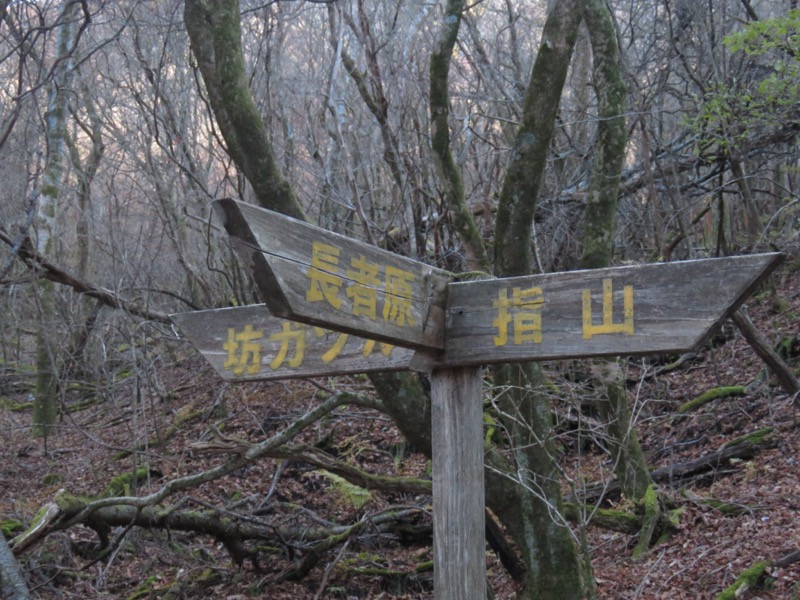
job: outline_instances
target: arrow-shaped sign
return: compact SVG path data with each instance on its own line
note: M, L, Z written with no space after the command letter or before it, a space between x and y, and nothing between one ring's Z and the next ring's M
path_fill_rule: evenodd
M273 317L265 305L250 306L191 312L171 315L172 320L189 340L224 379L234 381L250 381L323 376L407 369L415 351L408 349Z
M448 295L445 350L440 360L441 364L455 366L609 355L657 353L688 351L704 341L718 322L732 314L781 261L781 253L765 254L557 273L524 277L452 283L448 286Z
M704 341L719 321L731 315L783 258L777 253L557 273L514 278L453 282L449 273L272 212L229 199L216 203L241 255L251 262L252 272L270 310L277 316L417 349L423 353L414 364L432 368L595 356L688 351Z
M276 316L409 347L441 350L444 346L444 291L450 276L447 272L256 206L226 199L217 201L215 205L238 252L248 265L270 311Z

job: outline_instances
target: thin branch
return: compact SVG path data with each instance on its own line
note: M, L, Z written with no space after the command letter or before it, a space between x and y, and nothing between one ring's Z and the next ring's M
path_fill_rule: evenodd
M114 292L105 288L98 286L78 275L62 267L51 262L40 253L33 248L27 235L16 249L17 255L29 268L49 280L70 287L79 293L97 299L105 305L117 309L124 310L130 314L147 320L171 324L168 314L146 309L133 302L124 299ZM16 242L4 232L0 230L0 240L15 250Z

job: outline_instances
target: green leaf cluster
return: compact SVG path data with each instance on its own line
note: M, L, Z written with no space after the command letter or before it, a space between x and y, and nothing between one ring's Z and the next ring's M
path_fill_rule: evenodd
M746 66L739 78L733 78L713 86L706 91L701 110L690 125L700 131L708 142L726 150L736 147L753 135L765 130L800 123L800 24L800 9L788 11L784 16L749 23L742 31L727 36L722 40L727 49L734 53L741 53Z

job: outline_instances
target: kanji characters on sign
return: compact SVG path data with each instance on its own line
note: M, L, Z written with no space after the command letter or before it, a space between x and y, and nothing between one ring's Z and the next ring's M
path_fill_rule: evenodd
M363 316L373 321L382 318L384 322L401 327L412 327L417 324L412 309L413 290L415 275L410 271L393 266L370 262L363 255L351 258L349 267L344 270L344 278L341 273L340 256L340 249L335 246L313 241L311 262L306 275L310 283L305 296L309 302L324 302L338 310L347 310L355 316ZM350 301L346 307L343 301L345 296Z
M494 346L505 346L510 343L517 345L527 343L542 344L542 313L545 302L545 296L541 287L526 287L500 288L492 307L497 310L492 325L496 332L493 338ZM622 322L614 322L613 288L611 279L604 279L602 283L602 323L595 324L592 309L592 290L583 288L581 297L582 317L582 334L584 339L591 339L594 335L609 334L618 334L633 335L634 329L633 286L623 286Z
M333 363L340 356L351 339L362 345L358 351L363 358L369 358L377 347L381 356L389 357L394 349L392 345L367 339L361 339L341 333L288 321L282 321L271 333L255 328L250 324L245 324L242 329L228 328L227 339L223 344L223 350L228 354L222 368L236 375L257 375L266 367L273 371L281 369L299 369L303 366L309 348L313 347L321 355L313 357L325 364ZM311 344L310 339L321 340L324 353L320 348L320 344ZM350 354L357 350L351 349Z

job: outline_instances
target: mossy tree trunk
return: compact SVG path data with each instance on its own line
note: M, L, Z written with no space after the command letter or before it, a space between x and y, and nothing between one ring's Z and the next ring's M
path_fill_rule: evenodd
M536 363L502 365L495 370L495 379L505 391L498 401L513 448L513 466L494 464L502 469L501 474L494 470L487 474L487 501L504 524L517 545L528 570L525 577L527 598L538 599L584 598L592 595L592 580L590 562L582 560L572 533L563 516L560 473L553 441L553 426L550 404L541 387L544 377L540 366Z
M240 6L238 0L226 0L212 3L201 0L187 0L185 4L184 19L190 38L192 51L202 74L211 107L229 153L252 187L258 203L262 206L298 219L306 218L290 185L282 175L275 160L267 130L249 87L241 41Z
M489 260L476 224L465 202L463 182L460 171L453 157L450 146L449 105L449 74L451 58L461 23L465 0L449 0L430 60L430 94L431 140L435 168L444 201L453 215L455 228L465 248L467 271L483 271L487 273L490 269Z
M633 424L633 420L618 362L610 360L598 360L592 366L591 371L594 384L599 388L602 396L598 404L600 416L606 426L609 448L614 464L614 471L624 495L634 501L640 501L644 498L652 479Z
M78 3L65 3L57 26L57 58L49 88L48 105L44 120L46 144L47 148L38 201L36 225L37 238L36 243L37 251L46 256L51 256L58 252L59 236L57 229L58 203L64 180L64 157L67 129L68 98L74 69L72 58L77 40L78 18L80 7ZM57 345L52 336L55 313L55 287L54 282L44 279L37 285L37 296L41 325L36 337L36 359L37 375L33 410L32 427L34 435L47 437L50 428L55 424L58 412Z
M495 372L496 385L505 390L500 402L514 450L513 458L519 482L523 484L503 491L509 495L496 510L521 550L529 570L526 578L528 598L582 598L591 594L591 577L586 577L587 568L582 562L571 531L562 517L558 466L553 451L551 410L546 396L538 390L543 382L541 368L536 364L500 366ZM494 256L496 276L505 277L530 274L532 268L531 227L562 93L582 17L584 3L579 0L566 0L554 4L545 23L540 47L533 67L520 123L498 205ZM489 489L486 496L491 499L494 490Z
M611 265L616 226L617 197L626 144L626 131L624 114L625 90L620 71L616 36L611 15L607 6L602 0L587 0L584 14L593 53L593 84L598 106L597 141L583 220L582 242L583 246L579 267L584 269L603 268ZM632 421L631 413L620 371L616 361L595 361L591 370L597 387L603 390L603 397L599 404L599 411L608 428L609 444L615 467L615 473L626 496L635 501L642 500L652 482Z

